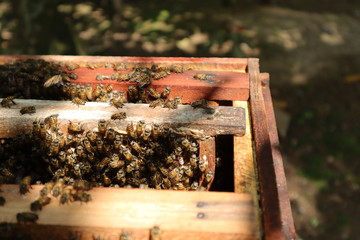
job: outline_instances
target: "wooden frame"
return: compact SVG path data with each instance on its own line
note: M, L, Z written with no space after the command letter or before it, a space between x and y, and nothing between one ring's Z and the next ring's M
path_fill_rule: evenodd
M181 58L148 58L126 57L52 56L0 56L0 63L22 58L39 58L55 61L76 62L83 66L88 62L124 62L130 64L180 64L192 69L184 75L176 75L154 82L155 87L161 88L169 84L173 86L174 92L182 96L186 103L202 97L215 100L232 100L234 107L244 107L247 121L245 135L234 136L234 193L204 192L184 192L130 189L93 189L94 201L87 204L63 206L59 207L53 202L41 212L39 221L35 228L22 225L13 225L13 229L19 229L39 237L55 233L63 236L72 232L82 232L81 239L90 239L97 236L107 239L117 239L122 231L129 231L135 239L148 239L150 228L154 225L159 225L162 232L162 239L258 239L263 238L267 240L296 238L287 192L286 183L279 145L269 86L269 74L260 74L258 59ZM3 184L1 188L9 203L0 209L0 221L15 223L15 212L25 211L30 200L36 198L35 191L41 186L36 186L24 200L18 193L17 186ZM132 211L138 207L147 211L137 212L135 223L125 223L129 216L122 217L112 214L112 209L117 209L118 203L111 202L112 196L130 208L120 211ZM85 209L95 210L96 216L89 225L67 221L65 215L81 209L81 217L90 217L92 212ZM210 138L201 144L201 153L211 157L209 169L215 169L215 147L214 138ZM197 82L191 77L194 73L216 73L215 83ZM88 80L97 72L93 72L77 82L84 83L99 83ZM115 88L120 89L127 87L127 83L122 85L118 83ZM109 221L102 225L102 217L108 217ZM55 218L54 213L64 217ZM140 221L148 217L148 222ZM146 196L155 196L152 200ZM84 67L77 72L85 71ZM100 72L107 71L104 67Z

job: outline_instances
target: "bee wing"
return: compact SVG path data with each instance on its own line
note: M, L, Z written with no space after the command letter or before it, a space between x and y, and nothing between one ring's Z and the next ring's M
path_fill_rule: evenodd
M55 75L51 77L44 83L44 87L46 87L46 88L61 82L62 80L62 76L60 75Z

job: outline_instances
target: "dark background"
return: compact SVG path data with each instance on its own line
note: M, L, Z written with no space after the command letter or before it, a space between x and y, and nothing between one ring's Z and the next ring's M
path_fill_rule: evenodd
M84 55L153 56L172 56L255 57L260 58L261 72L269 72L271 76L271 86L276 113L294 218L298 234L300 239L358 239L360 235L360 174L360 138L359 110L360 90L360 2L355 0L320 0L316 1L274 0L243 1L237 0L189 0L155 1L126 0L80 1L5 0L0 2L0 54L61 54Z

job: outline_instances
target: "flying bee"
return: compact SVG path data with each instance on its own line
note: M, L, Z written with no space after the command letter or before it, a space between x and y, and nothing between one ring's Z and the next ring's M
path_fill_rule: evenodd
M51 77L47 80L45 81L43 86L46 88L47 88L54 85L61 84L63 83L63 78L61 74L57 74L59 75L55 75Z
M156 72L152 73L152 78L155 80L161 79L166 77L171 73L168 71L158 71L160 72Z
M79 64L73 63L66 63L65 65L68 70L71 71L72 71L80 67Z
M163 107L165 108L172 109L177 109L177 105L175 101L173 100L175 99L168 99L168 100L164 105Z
M165 99L169 96L171 89L171 87L170 86L166 86L161 94L161 98Z
M30 114L30 115L36 112L36 110L35 106L24 106L26 107L22 107L20 111L20 112L22 115L25 114Z
M75 80L79 77L78 76L76 73L72 72L69 72L71 73L68 73L68 77L71 79Z
M120 98L116 99L112 98L114 99L111 99L110 104L111 105L117 108L122 108L124 105L123 100L122 102Z
M21 181L19 185L19 190L20 194L25 194L30 191L29 190L31 187L31 180L32 180L30 176L25 176L27 177L24 177Z
M137 136L141 136L143 132L143 128L145 127L145 121L143 120L141 120L137 123L136 128L136 132Z
M111 119L116 120L122 120L126 118L127 116L126 117L126 112L117 112L119 113L115 113L111 115Z
M6 106L6 108L10 108L12 104L13 105L17 105L16 104L14 100L15 97L13 96L9 96L5 98L3 98L3 100L1 102L1 106L5 108Z
M127 70L127 66L123 63L117 63L116 65L115 63L113 67L114 71L122 71Z
M40 197L39 198L39 199L31 203L30 207L31 211L41 211L43 206L48 205L50 203L51 199L50 197L46 196L42 196Z
M52 190L52 194L54 197L58 197L61 193L63 191L64 185L64 180L62 179L58 179L58 180L54 185L53 189Z
M90 84L86 84L85 88L85 92L86 98L90 101L94 100L93 99L93 90Z
M183 66L179 65L171 65L169 68L171 72L178 73L182 73L186 70L185 69Z
M140 96L139 95L138 89L137 88L133 86L129 86L128 88L128 92L129 98L128 98L130 102L137 102Z
M153 88L149 88L147 92L151 97L155 99L159 99L161 96L161 94L154 89Z
M85 105L85 101L79 98L80 97L76 97L72 99L72 103L78 106L81 105Z
M107 125L105 120L104 119L100 119L98 123L98 132L103 135L106 133L106 129Z
M214 172L210 171L209 171L205 173L204 183L207 185L214 179Z
M20 212L22 213L17 213L16 218L17 218L17 222L20 223L29 223L27 222L35 223L39 218L37 214L30 212Z
M68 131L70 133L76 134L81 133L84 131L83 126L79 123L75 124L69 120Z
M125 165L125 162L121 160L111 160L109 164L109 167L112 168L120 168Z
M83 191L77 191L76 193L72 195L74 201L78 201L87 203L87 202L91 201L91 195Z
M197 75L196 73L193 77L194 79L201 80L209 80L215 77L217 75L213 74L199 73Z
M204 155L201 159L201 156L198 162L198 166L200 171L203 172L205 171L208 165L208 163L206 155Z
M65 203L67 204L72 201L73 201L72 192L73 191L69 188L67 188L63 190L60 196L60 201L59 199L60 204L65 204Z
M97 81L101 81L109 79L111 79L111 75L104 75L98 74L97 76L96 74L96 79Z

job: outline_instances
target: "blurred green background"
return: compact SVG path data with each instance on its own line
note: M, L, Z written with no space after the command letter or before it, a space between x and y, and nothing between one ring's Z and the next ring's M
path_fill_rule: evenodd
M360 235L360 158L360 109L359 105L360 95L360 2L355 0L336 1L332 0L304 1L286 0L218 0L129 1L123 0L81 1L2 0L0 4L0 54L60 54L83 55L145 56L226 57L260 57L261 72L269 72L271 76L271 86L280 136L295 224L300 239L358 239Z

